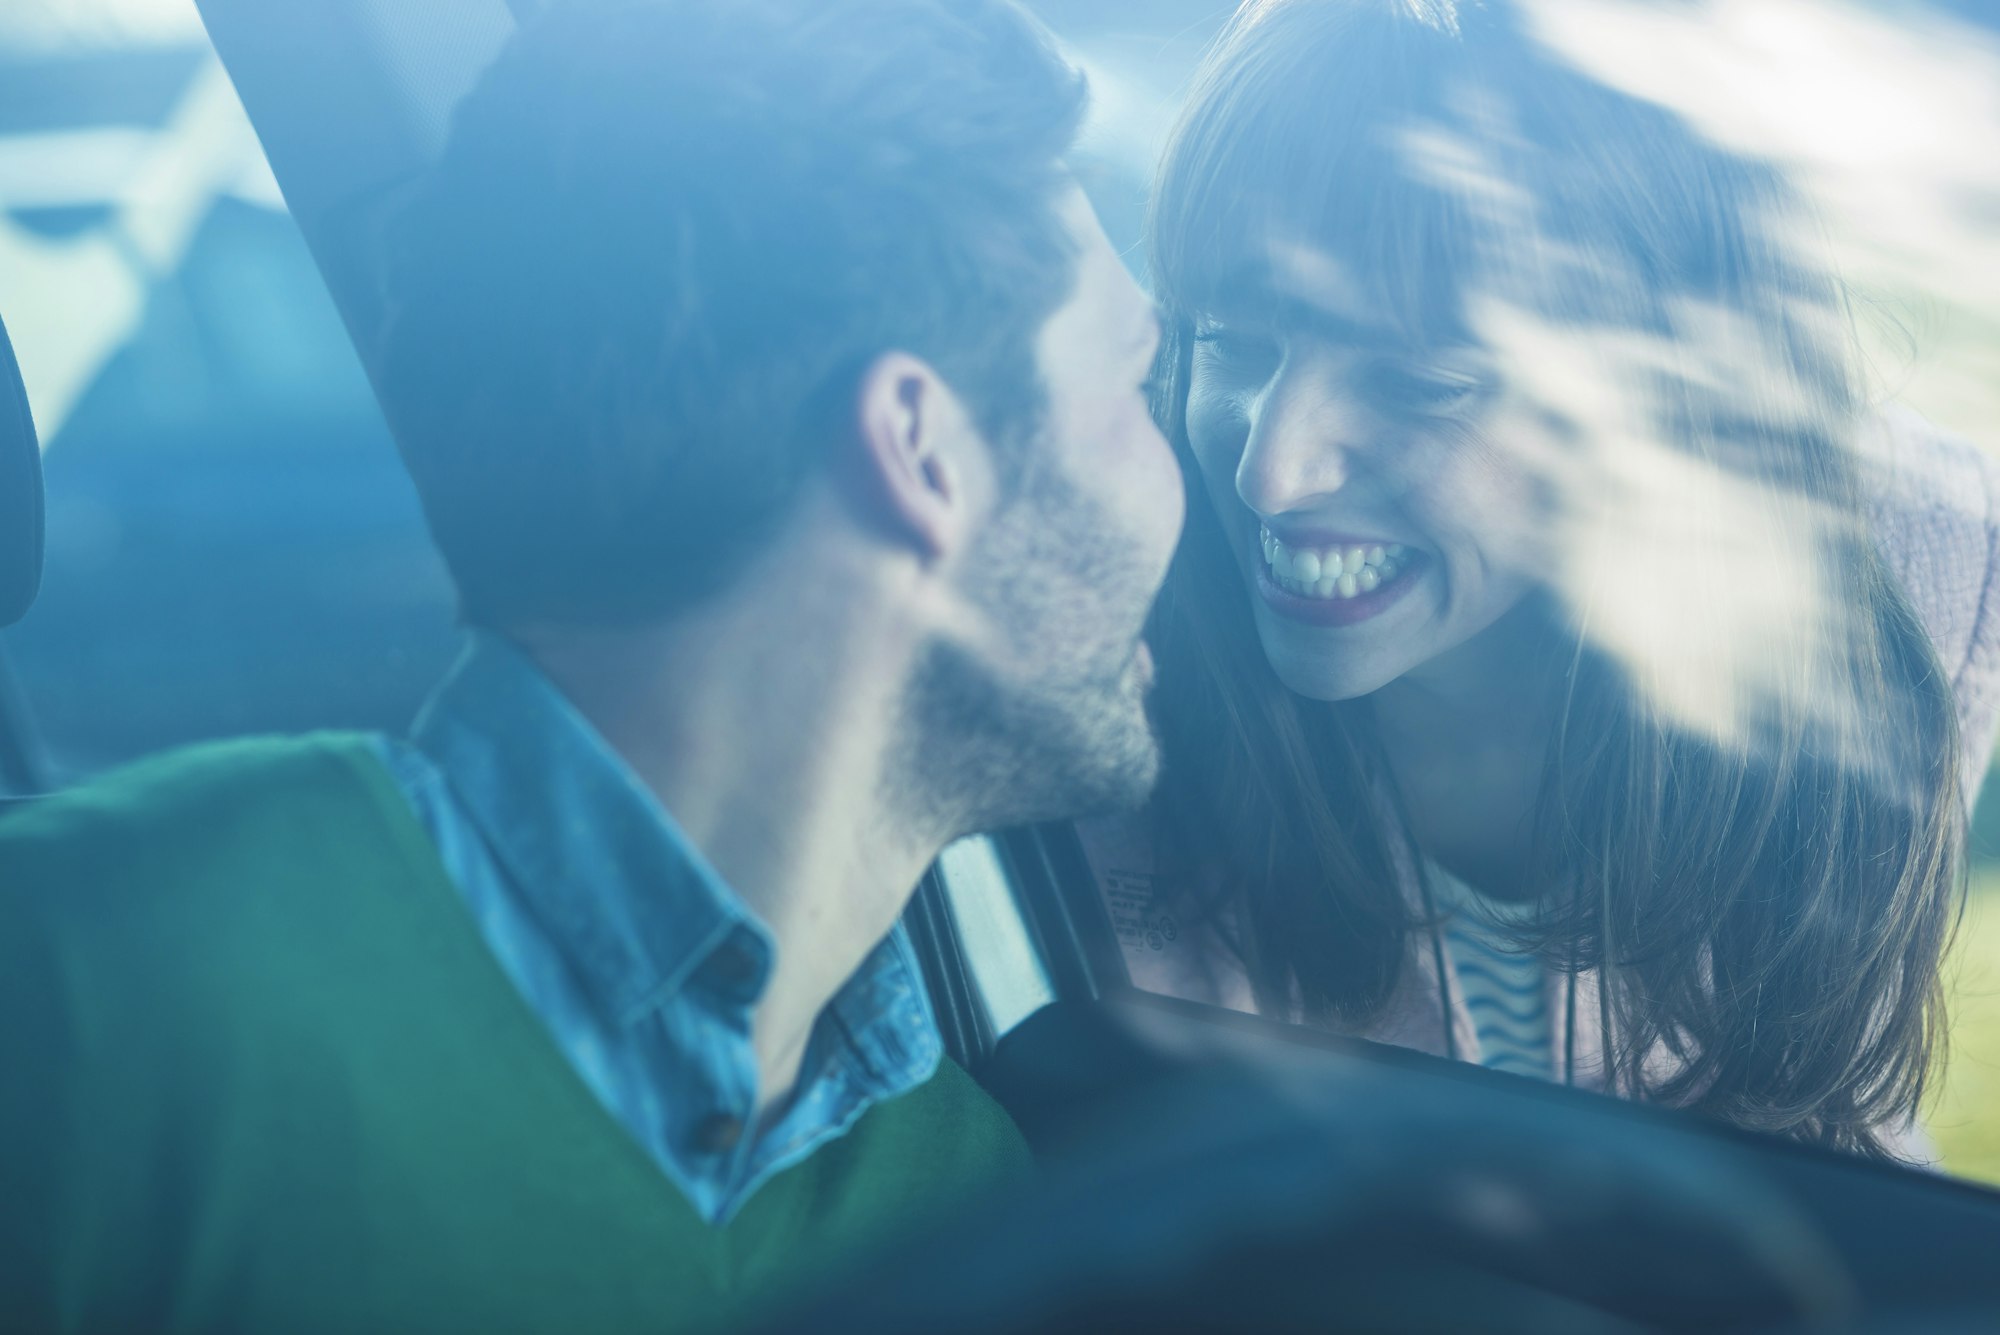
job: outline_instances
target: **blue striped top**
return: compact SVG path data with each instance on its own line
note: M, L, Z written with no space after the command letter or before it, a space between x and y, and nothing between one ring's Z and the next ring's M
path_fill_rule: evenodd
M1438 908L1443 917L1441 932L1445 955L1472 1018L1479 1044L1478 1062L1490 1068L1546 1079L1555 1078L1552 1026L1547 997L1546 971L1538 958L1514 948L1506 929L1521 926L1533 907L1497 901L1480 894L1433 862L1428 868Z

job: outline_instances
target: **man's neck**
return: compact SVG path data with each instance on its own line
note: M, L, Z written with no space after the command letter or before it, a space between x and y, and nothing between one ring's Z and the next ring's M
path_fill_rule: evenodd
M775 967L753 1017L752 1038L759 1066L760 1107L771 1109L788 1097L819 1014L896 922L936 846L887 803L885 773L895 719L894 630L883 626L803 624L780 609L725 607L693 612L670 629L531 637L530 653L628 764L775 940ZM771 627L786 627L787 643L772 644Z

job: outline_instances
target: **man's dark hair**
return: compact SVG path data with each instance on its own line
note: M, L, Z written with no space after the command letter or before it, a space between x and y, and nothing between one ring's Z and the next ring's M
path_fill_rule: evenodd
M1033 20L1008 0L577 0L518 33L457 111L446 151L390 230L392 323L378 378L397 437L470 620L621 623L667 615L717 589L775 532L854 402L859 376L879 354L897 348L928 359L966 401L975 421L1003 450L1033 431L1043 407L1033 336L1071 289L1075 258L1058 210L1062 165L1083 114L1084 84Z

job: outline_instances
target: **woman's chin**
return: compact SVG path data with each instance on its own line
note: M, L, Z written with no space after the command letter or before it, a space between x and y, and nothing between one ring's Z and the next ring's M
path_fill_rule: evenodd
M1302 645L1285 642L1290 638L1285 630L1259 626L1266 657L1282 684L1300 696L1329 703L1360 698L1384 687L1415 665L1404 661L1404 656L1367 650L1330 652L1325 644Z

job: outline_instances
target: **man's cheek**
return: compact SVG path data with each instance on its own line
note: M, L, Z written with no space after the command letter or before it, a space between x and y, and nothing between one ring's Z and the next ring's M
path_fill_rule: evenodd
M1160 528L1162 546L1165 558L1170 558L1185 528L1187 497L1187 490L1178 463L1169 452L1159 478L1159 493L1163 518Z
M1236 489L1236 477L1241 458L1240 436L1233 448L1213 437L1194 437L1191 431L1191 441L1199 484L1194 490L1205 492L1215 507L1216 513L1227 521L1235 511L1244 508Z
M1180 462L1172 448L1148 419L1135 431L1125 453L1128 462L1124 473L1131 481L1130 489L1142 500L1141 525L1136 531L1150 534L1163 531L1177 536L1184 521L1186 489Z

